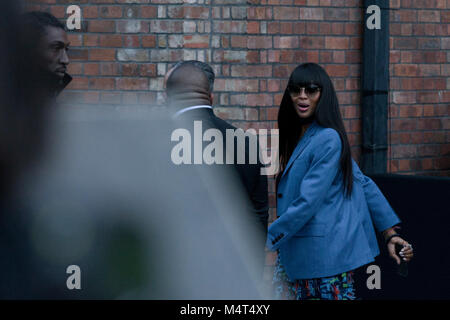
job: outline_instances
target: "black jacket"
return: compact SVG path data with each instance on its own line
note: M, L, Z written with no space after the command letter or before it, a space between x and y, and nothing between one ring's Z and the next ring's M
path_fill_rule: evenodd
M244 164L237 164L237 145L235 137L234 149L235 149L233 166L242 184L247 192L248 197L252 204L251 212L254 212L255 216L261 223L261 228L266 236L268 220L268 201L267 176L259 174L262 167L263 167L259 160L259 144L257 148L258 156L257 164L249 164L249 140L246 136L245 150L246 156L246 160ZM224 139L223 148L224 164L225 162L225 149L226 145L225 140L227 129L238 129L225 121L215 116L213 110L208 108L191 109L181 114L177 117L185 121L188 121L189 125L195 121L202 121L202 128L203 132L211 128L219 129ZM209 142L203 142L203 149Z

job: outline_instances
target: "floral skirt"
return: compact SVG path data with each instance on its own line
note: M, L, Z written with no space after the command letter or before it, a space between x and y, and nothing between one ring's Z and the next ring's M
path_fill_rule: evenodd
M283 266L281 264L278 256L273 278L273 283L275 291L275 299L292 300L355 300L354 279L353 280L354 271L345 272L335 276L312 279L304 279L292 281L289 280Z

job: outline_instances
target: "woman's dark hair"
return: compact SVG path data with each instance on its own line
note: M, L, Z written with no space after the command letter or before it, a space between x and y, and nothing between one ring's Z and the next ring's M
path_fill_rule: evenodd
M343 175L344 183L344 187L347 195L351 194L353 180L352 177L352 163L351 152L344 125L340 113L338 101L334 87L330 78L324 69L320 66L314 63L304 63L295 68L290 77L287 85L293 85L304 86L308 84L315 84L321 87L321 94L314 114L313 119L303 119L298 116L293 106L291 97L286 87L280 106L278 116L279 140L279 149L280 171L277 177L277 184L299 140L304 125L314 120L320 125L327 128L334 128L338 133L342 143L342 150L340 160L340 164Z

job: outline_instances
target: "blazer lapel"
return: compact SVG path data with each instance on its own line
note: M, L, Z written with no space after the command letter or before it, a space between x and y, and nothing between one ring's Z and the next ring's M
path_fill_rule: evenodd
M304 149L308 144L311 138L315 133L317 131L318 127L317 123L314 121L306 131L304 135L294 150L285 168L281 177L282 178L286 173L295 160L298 158Z

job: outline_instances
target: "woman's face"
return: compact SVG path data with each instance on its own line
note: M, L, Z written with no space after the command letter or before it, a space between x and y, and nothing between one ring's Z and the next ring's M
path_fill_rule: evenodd
M288 90L295 110L299 117L305 119L309 118L313 116L321 95L321 90L320 86L313 84L309 84L305 85L289 85Z

